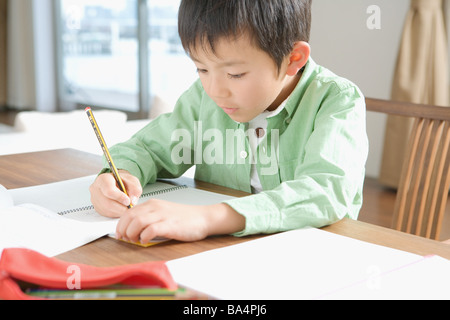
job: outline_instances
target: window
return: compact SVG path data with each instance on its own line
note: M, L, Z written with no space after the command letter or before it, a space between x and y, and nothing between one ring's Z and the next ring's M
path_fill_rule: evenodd
M149 20L150 30L149 53L150 60L149 64L150 86L152 90L152 97L156 97L172 106L178 97L193 83L197 77L195 66L187 56L182 47L178 32L177 16L180 0L149 0Z
M59 95L63 109L71 109L80 104L109 108L148 115L148 110L154 101L161 101L169 106L174 104L174 97L178 97L195 79L195 69L182 48L177 29L177 13L180 0L60 0L56 5L58 26L59 70Z

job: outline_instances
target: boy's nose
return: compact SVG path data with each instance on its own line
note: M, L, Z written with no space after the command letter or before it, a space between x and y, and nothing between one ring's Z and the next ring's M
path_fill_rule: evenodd
M223 81L220 80L216 78L217 79L211 79L206 90L206 87L205 89L210 97L215 100L216 99L220 99L227 98L230 96L230 92L228 88L224 85Z

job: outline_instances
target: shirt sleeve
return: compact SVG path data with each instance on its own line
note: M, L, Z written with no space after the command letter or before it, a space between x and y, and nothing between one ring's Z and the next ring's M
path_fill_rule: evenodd
M356 219L362 203L362 189L365 173L365 166L368 150L368 144L366 131L365 102L364 98L356 87L350 87L324 99L314 120L314 129L306 145L304 160L299 159L299 164L295 172L295 179L283 182L276 188L243 198L238 198L225 202L246 218L246 225L244 230L233 235L238 236L260 233L271 233L307 227L322 227L333 223L345 217Z
M138 132L129 140L123 143L119 143L111 148L110 152L117 168L126 170L139 179L142 185L155 182L157 178L176 178L180 176L192 166L193 150L191 137L193 124L198 116L198 110L201 104L201 92L197 89L198 85L194 84L191 88L180 97L172 113L164 114L153 120L145 127ZM176 151L190 153L184 155L174 154ZM108 171L106 161L102 172ZM182 155L188 161L179 161Z

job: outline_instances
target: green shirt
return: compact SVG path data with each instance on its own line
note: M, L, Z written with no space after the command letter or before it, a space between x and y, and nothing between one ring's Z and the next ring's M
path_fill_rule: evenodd
M268 119L267 133L260 144L254 158L251 153L247 136L248 124L235 122L219 108L205 92L200 81L195 82L192 87L181 96L172 113L162 115L150 123L126 142L113 146L110 152L118 168L127 170L138 178L142 185L153 182L158 178L177 178L192 166L196 165L196 179L244 191L251 192L250 179L252 162L256 165L263 191L247 197L233 199L225 202L246 218L245 230L234 235L239 236L258 233L272 233L310 226L320 227L334 223L345 217L356 219L362 204L362 192L368 148L366 131L365 102L363 95L355 85L320 66L310 58L298 84L288 99L283 110L275 116Z

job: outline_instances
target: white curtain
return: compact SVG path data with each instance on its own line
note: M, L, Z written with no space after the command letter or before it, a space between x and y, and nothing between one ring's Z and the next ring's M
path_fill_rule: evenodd
M443 0L412 0L409 12L406 19L392 87L392 100L445 106L449 106L449 59L446 28L444 20ZM411 121L403 117L389 116L387 122L383 155L380 173L380 182L395 189L398 185L403 158L411 126Z
M9 0L8 9L8 105L18 109L32 109L40 111L56 111L56 68L54 51L52 0Z

